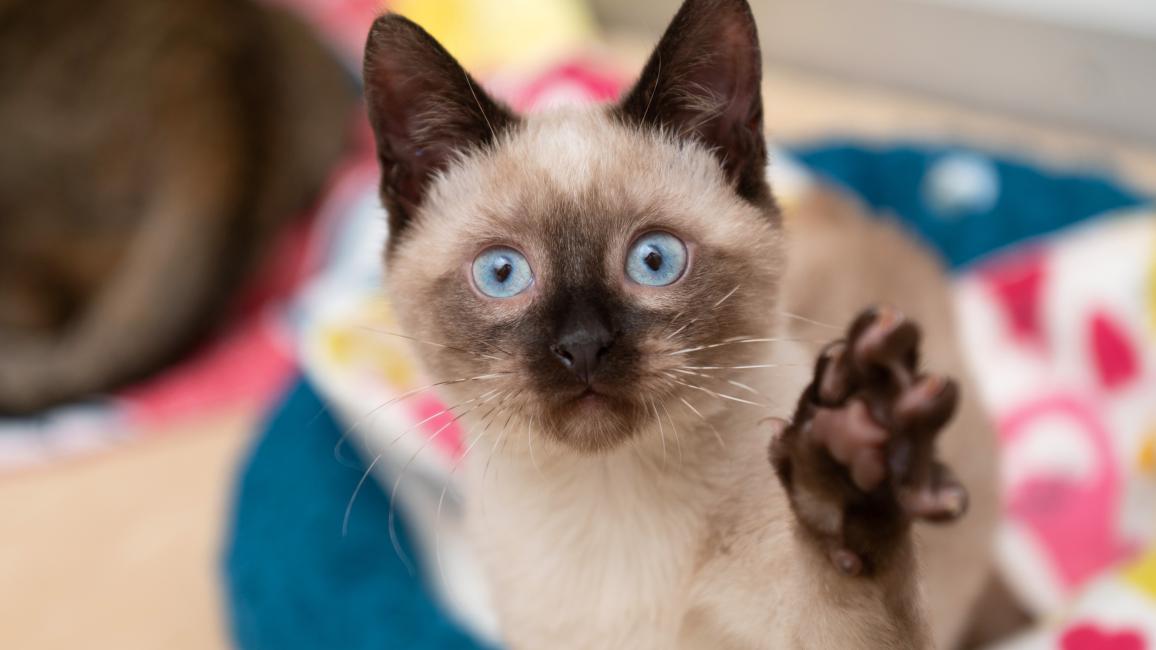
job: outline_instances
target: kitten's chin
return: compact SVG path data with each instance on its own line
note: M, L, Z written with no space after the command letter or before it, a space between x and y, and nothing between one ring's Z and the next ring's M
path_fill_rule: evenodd
M580 453L594 454L608 451L629 440L639 430L638 412L629 401L596 389L587 389L552 406L547 420L549 424L549 434L563 444Z

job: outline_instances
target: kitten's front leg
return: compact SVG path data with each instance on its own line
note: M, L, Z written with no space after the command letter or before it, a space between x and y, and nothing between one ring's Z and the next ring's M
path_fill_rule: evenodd
M913 576L887 575L915 570L910 558L910 524L917 519L944 523L960 517L967 508L967 492L935 457L935 439L954 412L958 395L955 383L940 376L922 373L918 370L920 333L916 325L891 308L866 311L852 325L845 340L830 344L817 362L814 378L800 400L793 421L783 427L771 446L771 459L796 515L800 537L829 560L835 570L853 581L881 581L911 591L910 598L916 599Z

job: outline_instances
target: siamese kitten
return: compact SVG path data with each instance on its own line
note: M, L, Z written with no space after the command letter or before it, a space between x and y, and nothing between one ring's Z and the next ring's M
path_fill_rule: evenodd
M303 26L284 13L244 0L106 0L78 3L74 0L0 0L0 273L0 414L25 413L113 387L148 373L181 353L211 326L279 228L315 195L341 152L356 92L349 76Z
M386 253L389 296L407 333L431 344L416 348L468 433L469 517L509 647L530 649L805 648L922 648L955 644L986 578L994 508L992 434L973 403L958 400L957 384L921 367L965 374L954 343L942 271L928 257L887 226L856 219L853 207L820 205L821 215L795 214L786 228L766 181L758 42L745 0L686 0L634 87L618 105L518 117L489 97L429 35L404 18L386 14L375 23L366 46L365 79L391 233ZM895 307L864 308L881 301L899 306L929 326L929 341ZM970 487L972 513L946 531L911 524L956 520L966 507ZM845 329L818 325L860 313Z

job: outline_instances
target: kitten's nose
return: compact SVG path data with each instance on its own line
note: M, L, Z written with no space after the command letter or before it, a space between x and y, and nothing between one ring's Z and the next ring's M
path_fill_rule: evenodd
M576 328L560 337L557 343L549 348L555 357L584 383L588 385L592 383L596 369L614 342L613 336L606 328L600 326Z

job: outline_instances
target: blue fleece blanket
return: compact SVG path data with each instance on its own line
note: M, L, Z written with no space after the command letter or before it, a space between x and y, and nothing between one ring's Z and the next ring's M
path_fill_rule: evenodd
M232 529L223 567L235 644L246 650L358 650L407 649L470 650L481 647L454 626L438 609L424 585L396 555L387 530L388 499L374 480L367 481L357 499L358 516L350 518L347 533L341 534L345 507L365 469L348 463L354 452L345 453L347 464L337 463L333 452L342 432L313 388L303 380L292 389L257 441L242 469ZM407 556L414 557L402 524L399 534Z

